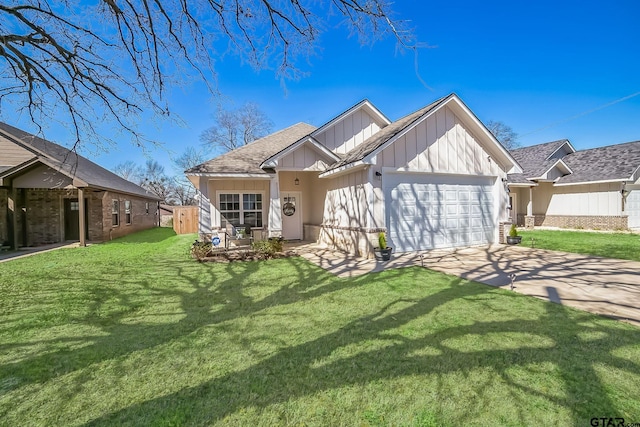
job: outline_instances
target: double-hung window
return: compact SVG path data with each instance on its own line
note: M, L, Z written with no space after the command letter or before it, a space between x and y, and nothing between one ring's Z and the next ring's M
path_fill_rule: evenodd
M242 194L243 202L243 206L242 213L243 223L252 227L262 227L262 194Z
M119 224L119 200L112 200L112 225L114 226L118 226Z
M131 201L127 200L126 199L124 203L125 211L125 224L130 225L132 221L131 206Z
M221 193L219 196L219 208L221 215L221 226L224 227L228 224L236 226L243 224L252 227L263 227L262 214L262 194L256 193Z

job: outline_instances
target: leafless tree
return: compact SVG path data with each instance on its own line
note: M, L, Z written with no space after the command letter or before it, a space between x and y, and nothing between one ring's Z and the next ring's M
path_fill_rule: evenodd
M180 180L176 179L176 183L173 189L173 194L176 204L184 206L195 205L196 201L195 197L196 193L194 187L189 183L186 184Z
M215 116L215 125L204 131L201 135L201 140L205 145L224 152L229 151L251 142L268 134L272 127L272 123L265 113L263 113L255 103L247 103L240 108L235 110L231 110L219 109Z
M405 22L395 20L388 0L221 0L198 1L174 0L99 0L92 2L80 0L19 0L0 2L0 112L9 109L26 111L34 123L40 126L52 120L68 124L75 136L75 145L86 139L98 145L105 145L99 134L98 124L107 121L131 136L137 145L150 143L137 129L140 118L172 116L165 97L168 89L190 77L206 82L213 94L216 89L215 59L225 54L234 54L257 69L270 69L283 79L299 78L303 72L296 65L317 50L319 34L336 24L345 22L364 44L391 33L402 47L415 48L412 32L408 30Z
M500 121L494 121L492 120L487 122L486 127L503 146L509 150L512 150L520 147L520 143L518 141L518 135L511 127Z
M204 147L199 149L191 146L186 148L182 154L173 161L176 169L176 175L174 179L174 194L178 204L183 205L194 205L196 192L192 183L188 180L184 174L184 171L205 162L208 150Z
M142 172L140 166L133 161L129 160L118 164L113 168L113 172L117 175L129 181L139 184L141 183L141 174Z
M165 168L157 161L148 159L142 169L141 176L142 176L140 185L147 190L160 198L163 203L173 205L175 202L173 181L165 172Z

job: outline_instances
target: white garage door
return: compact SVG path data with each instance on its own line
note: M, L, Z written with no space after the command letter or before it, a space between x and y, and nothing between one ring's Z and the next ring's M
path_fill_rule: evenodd
M425 174L394 173L384 175L383 180L386 204L386 220L389 244L398 252L457 247L493 243L495 236L495 229L493 201L493 178L459 177Z
M626 199L626 211L628 215L628 228L640 228L640 190L634 190L629 193Z

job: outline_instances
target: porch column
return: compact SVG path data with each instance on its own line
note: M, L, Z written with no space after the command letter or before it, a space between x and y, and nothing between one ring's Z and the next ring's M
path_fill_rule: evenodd
M529 188L529 198L527 206L527 214L525 218L525 227L529 229L533 229L535 225L535 218L533 215L533 186L532 186L530 187Z
M11 213L11 226L13 231L12 234L12 249L17 251L18 247L18 215L17 190L14 186L13 188L12 186L10 194L11 199L8 202L8 207Z
M218 220L215 224L212 221L212 212L211 203L208 192L208 184L209 180L205 177L199 177L197 191L198 195L199 213L199 233L202 238L205 238L212 233L212 226L219 227L221 226Z
M84 195L84 191L82 188L78 188L78 196L79 218L79 236L80 246L82 247L86 246L86 236L85 211L86 209Z
M277 173L270 181L270 200L268 222L268 237L281 237L282 231L281 202L279 192L279 178Z

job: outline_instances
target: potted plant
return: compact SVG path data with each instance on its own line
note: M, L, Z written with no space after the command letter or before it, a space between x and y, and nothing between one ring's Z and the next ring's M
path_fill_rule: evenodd
M389 261L391 257L391 255L393 248L387 246L386 237L385 233L384 232L380 232L378 236L378 239L379 247L373 249L377 252L379 252L381 257L382 261Z
M510 228L509 234L507 237L507 243L511 245L520 244L521 242L522 237L518 235L517 231L516 226L515 224L512 224Z

